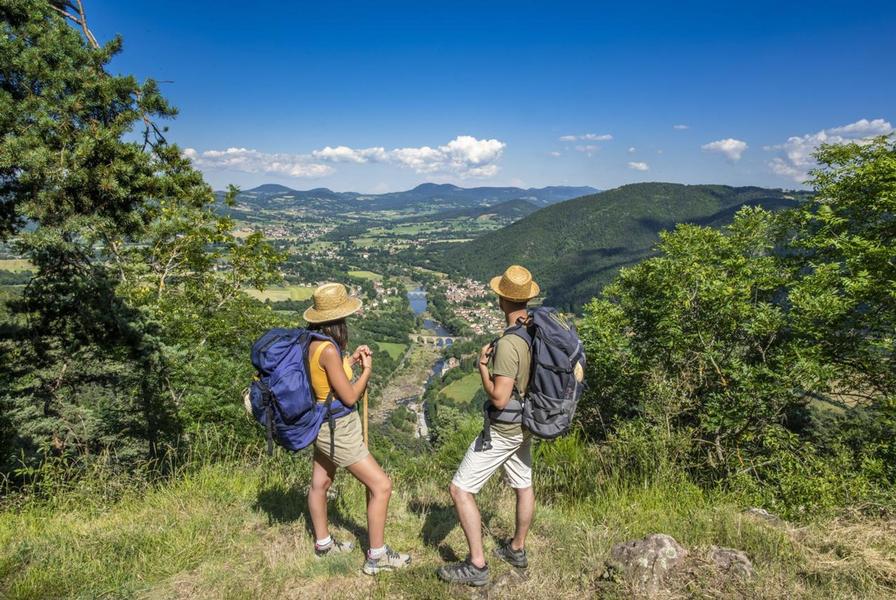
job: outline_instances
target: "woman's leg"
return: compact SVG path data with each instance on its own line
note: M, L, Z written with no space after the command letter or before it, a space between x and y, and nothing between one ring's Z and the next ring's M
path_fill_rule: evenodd
M314 455L311 485L308 495L308 504L316 541L329 537L327 511L327 492L332 484L336 469L336 465L331 460L315 449Z
M392 481L371 455L367 455L365 458L347 467L351 474L367 487L368 493L367 513L369 544L371 548L381 548L384 544L384 531L388 505L392 490Z

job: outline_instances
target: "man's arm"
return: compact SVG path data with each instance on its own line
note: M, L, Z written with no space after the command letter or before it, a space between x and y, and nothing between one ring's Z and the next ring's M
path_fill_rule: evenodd
M509 402L511 398L515 382L515 378L500 374L496 374L493 378L488 369L488 352L491 345L487 345L482 348L479 359L479 370L482 381L482 385L492 404L496 409L501 410L505 408ZM503 352L507 352L508 348L502 348ZM498 349L496 345L495 349L496 353Z

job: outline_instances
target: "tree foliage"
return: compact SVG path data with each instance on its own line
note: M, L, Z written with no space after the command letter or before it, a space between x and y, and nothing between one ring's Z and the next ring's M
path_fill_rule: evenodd
M189 420L192 397L238 404L237 398L223 398L224 391L234 392L234 379L246 375L244 366L223 374L222 367L235 366L235 352L244 352L246 338L272 319L272 313L249 302L238 290L245 285L262 287L273 278L281 258L257 234L241 241L232 236L233 222L211 211L215 195L176 146L168 143L158 122L177 114L164 98L156 82L109 74L105 67L122 46L118 38L100 47L88 30L83 12L71 15L74 5L34 0L0 2L0 180L0 234L35 266L36 272L19 298L11 303L2 345L2 472L22 463L31 464L47 452L87 456L111 449L123 465L150 458L178 442Z
M775 214L754 207L741 210L730 225L720 230L685 224L662 236L657 255L623 271L602 297L588 304L582 329L589 357L589 393L582 409L587 431L601 439L629 435L634 422L650 437L677 440L680 457L698 478L753 478L785 488L809 490L811 475L838 477L844 473L858 473L879 481L895 481L893 440L896 436L894 338L896 327L896 228L896 143L882 137L869 143L822 147L817 156L821 166L814 174L815 195L794 210ZM784 485L781 464L790 464L806 482ZM846 491L849 485L831 485Z

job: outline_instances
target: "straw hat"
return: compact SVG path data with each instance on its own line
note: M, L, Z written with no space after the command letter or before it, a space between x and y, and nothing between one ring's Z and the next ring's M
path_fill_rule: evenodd
M515 302L526 302L537 296L540 292L539 286L533 281L531 273L523 267L518 265L512 265L500 276L494 277L490 282L490 287L500 296Z
M362 307L361 299L349 297L345 286L339 283L327 283L318 287L313 293L313 306L308 308L304 313L304 319L309 323L320 323L338 320L346 317L354 313Z

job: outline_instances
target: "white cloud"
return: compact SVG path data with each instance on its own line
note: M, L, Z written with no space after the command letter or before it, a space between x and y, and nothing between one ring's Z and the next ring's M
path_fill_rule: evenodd
M588 133L581 136L580 135L580 139L588 141L609 141L613 139L613 136L610 134L599 134Z
M674 126L673 124L673 129L678 130L685 130L689 129L689 126L684 124L675 124Z
M639 171L648 171L650 166L645 162L628 162L628 168Z
M891 134L894 130L891 124L883 119L862 119L847 125L822 130L812 134L790 137L785 143L764 147L768 151L776 151L780 153L767 164L775 174L792 178L796 182L802 183L808 178L808 174L817 164L812 155L821 144L844 144L853 142L862 143L872 136Z
M549 153L550 156L557 157L561 156L561 153L557 151L553 151Z
M471 136L459 136L446 144L435 148L426 146L418 147L399 148L386 153L385 160L413 169L419 173L452 173L462 177L470 177L479 178L492 176L498 172L498 166L495 164L502 154L506 144L496 139L481 140Z
M636 152L636 148L632 146L628 148L628 153L634 153Z
M736 161L740 159L743 153L748 147L747 143L741 140L730 138L724 139L705 144L701 148L705 151L718 152L726 156L729 161Z
M559 140L564 142L583 141L609 141L613 139L612 134L604 134L584 133L586 134L570 135L565 135L560 137Z
M208 150L201 153L192 148L186 148L183 152L184 156L189 157L197 168L204 169L218 169L254 173L266 173L299 178L306 177L321 177L333 173L333 167L315 162L307 156L279 153L265 153L252 149L237 147L231 147L224 150Z
M495 139L480 139L464 135L435 148L427 146L399 148L387 151L382 147L376 147L357 149L346 146L325 147L307 154L272 154L244 148L229 148L225 150L208 150L200 153L190 147L183 151L184 156L190 158L198 168L219 169L255 173L268 173L299 177L321 177L333 173L334 169L328 163L344 163L365 164L374 163L393 164L414 170L419 173L441 173L474 178L491 177L499 171L497 163L507 144Z
M316 150L311 153L312 157L317 159L335 162L351 162L360 164L372 161L381 162L385 157L385 150L381 147L375 147L364 149L353 149L346 146L341 146L333 147L327 146L320 150Z

